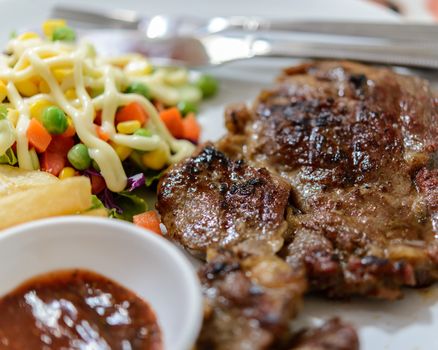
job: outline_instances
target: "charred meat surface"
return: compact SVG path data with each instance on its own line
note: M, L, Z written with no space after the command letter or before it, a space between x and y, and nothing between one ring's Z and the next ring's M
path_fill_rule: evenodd
M197 154L175 166L163 177L159 185L157 207L171 238L181 243L185 248L200 255L205 254L207 247L229 247L243 244L249 251L262 247L272 253L279 250L283 244L283 235L287 226L285 219L285 212L289 197L290 187L285 181L263 169L257 169L249 166L243 161L234 161L211 145L206 145Z
M247 350L280 349L287 342L290 335L289 323L295 315L301 303L306 284L303 272L294 272L289 265L275 255L263 256L252 256L240 257L232 251L221 250L219 251L209 251L207 264L202 267L199 273L206 302L203 328L197 344L200 350Z
M234 115L232 110L226 111L228 134L218 145L226 149L232 144L241 144L240 153L234 149L233 156L243 158L254 167L264 167L287 180L292 185L293 215L289 215L290 233L289 246L281 252L292 266L306 266L311 289L336 297L352 295L366 295L389 299L398 298L401 286L419 286L429 284L438 278L437 252L436 173L427 169L432 153L438 149L438 99L432 92L427 82L419 78L399 75L388 69L371 67L349 62L317 62L286 69L273 89L262 92L255 104L245 112L241 105Z
M306 330L294 337L293 343L289 348L289 350L359 350L359 342L357 334L353 327L342 323L339 319L335 318L328 321L319 328Z

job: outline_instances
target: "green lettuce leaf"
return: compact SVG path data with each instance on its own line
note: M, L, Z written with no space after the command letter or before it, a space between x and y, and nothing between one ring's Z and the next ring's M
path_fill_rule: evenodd
M92 195L92 204L89 210L99 209L101 208L105 208L105 207L102 202L96 195Z
M114 194L114 199L118 206L122 209L122 213L118 213L115 208L110 211L110 217L112 217L132 222L133 216L145 212L147 209L147 205L144 199L132 192L123 191L118 193Z
M0 164L6 164L13 165L17 164L18 161L12 149L10 147L6 152L6 153L1 156L0 157Z
M165 171L164 170L157 173L153 174L151 174L145 173L145 186L147 187L151 186L154 182L160 179L163 175Z

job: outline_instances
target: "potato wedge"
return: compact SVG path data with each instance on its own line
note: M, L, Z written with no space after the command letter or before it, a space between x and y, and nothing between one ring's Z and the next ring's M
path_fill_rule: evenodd
M73 214L86 210L91 207L91 185L89 179L85 177L75 177L60 181L56 181L18 192L6 196L0 197L0 230L5 228L18 224L33 220L54 216Z
M46 172L41 171L25 170L7 165L0 165L0 198L17 192L30 189L39 186L52 183L58 182L60 180L58 178Z
M94 209L86 211L79 213L82 215L91 216L104 217L108 217L108 212L106 209L102 208L96 208L98 209Z

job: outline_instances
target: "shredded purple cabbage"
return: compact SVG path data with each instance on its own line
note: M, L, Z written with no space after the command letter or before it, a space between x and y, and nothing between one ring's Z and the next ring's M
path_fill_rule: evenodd
M143 173L139 173L137 174L132 176L128 178L127 186L126 191L130 192L136 189L145 185L145 176Z
M98 196L98 197L102 202L106 208L111 209L115 209L118 214L122 214L123 213L123 209L115 203L115 200L112 192L107 188L105 188Z
M123 214L123 210L120 206L116 204L116 201L114 197L114 193L107 188L106 188L96 196L102 201L104 206L108 209L113 209L119 214ZM145 181L146 181L145 177L143 173L139 173L128 178L126 191L131 192L136 189L140 187L145 185ZM99 172L91 168L84 171L83 174L86 176L91 177L92 175L96 176L103 177L100 172Z
M83 174L86 176L90 177L92 175L96 176L103 177L100 172L99 172L93 168L90 168L85 170L84 169Z

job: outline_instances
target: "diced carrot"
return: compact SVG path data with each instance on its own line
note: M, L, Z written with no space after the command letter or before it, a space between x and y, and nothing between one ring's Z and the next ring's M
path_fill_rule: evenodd
M106 187L106 184L104 179L103 178L103 177L96 175L91 175L90 179L91 183L92 191L93 194L98 194L103 191Z
M139 121L142 126L147 122L148 118L148 116L146 112L141 105L137 102L132 102L118 110L115 118L117 123L128 121L136 120Z
M64 167L66 163L66 159L62 154L48 151L46 151L41 155L40 159L41 169L52 174L56 176L58 176L61 171Z
M133 216L133 223L137 225L138 226L148 229L160 235L162 234L161 232L160 223L160 219L156 211L152 210Z
M30 120L29 125L27 131L27 137L31 146L35 148L39 152L41 153L45 151L49 145L52 139L52 137L48 131L44 127L37 119L34 118Z
M183 138L189 140L193 142L198 143L201 131L201 128L194 114L193 113L189 113L183 120Z
M103 130L100 125L95 125L96 132L98 137L101 139L106 142L110 139L110 135L104 131Z
M178 138L182 138L183 136L183 121L182 116L178 108L174 107L167 109L161 111L160 116L161 119L166 126L169 131L174 137Z
M65 137L62 135L54 135L53 137L52 135L52 140L49 145L47 149L47 152L56 153L61 155L66 158L68 152L74 145L74 141L73 137Z
M61 136L66 137L73 137L76 133L76 131L74 125L71 123L69 123L69 124L66 131L62 134L61 135Z

